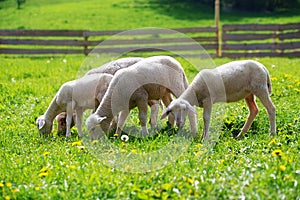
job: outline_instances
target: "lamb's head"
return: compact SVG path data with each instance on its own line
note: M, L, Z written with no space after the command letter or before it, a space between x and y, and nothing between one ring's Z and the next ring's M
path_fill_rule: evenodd
M57 126L57 133L60 134L65 134L66 132L66 126L67 128L66 121L67 116L66 112L63 112L61 113L56 116ZM74 120L76 116L74 112L73 115L71 123L71 127L69 128L72 128L75 124L75 120Z
M180 130L184 125L185 123L185 119L189 111L190 112L196 113L194 108L190 105L188 101L181 99L176 99L172 101L164 111L161 117L161 119L162 119L166 117L170 114L172 114L174 117L176 124Z
M97 136L101 138L104 134L104 131L100 128L101 123L107 119L107 117L100 117L100 116L96 114L92 114L87 118L86 123L87 128L90 133L92 138L96 138Z
M36 123L37 127L39 131L40 136L49 136L49 134L50 134L52 130L53 124L52 122L46 119L44 115L41 115L41 116L37 118Z

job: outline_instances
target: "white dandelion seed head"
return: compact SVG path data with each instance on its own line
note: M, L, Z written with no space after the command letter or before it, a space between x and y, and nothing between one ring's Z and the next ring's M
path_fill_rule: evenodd
M127 142L129 139L130 138L126 135L122 135L121 138L121 140Z

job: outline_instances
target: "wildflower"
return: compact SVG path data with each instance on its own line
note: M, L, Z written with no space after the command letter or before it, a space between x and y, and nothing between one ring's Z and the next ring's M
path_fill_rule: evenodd
M287 78L291 78L293 76L290 74L284 74L284 77Z
M276 81L278 79L276 77L272 77L271 80L272 81Z
M121 149L122 154L123 153L128 151L125 149Z
M130 151L133 153L136 153L138 151L134 149Z
M97 140L93 140L92 143L93 144L95 145L96 144L100 141Z
M15 193L19 192L19 189L15 189L11 192Z
M44 151L43 156L46 156L50 154L50 152L45 152Z
M5 196L5 200L10 200L11 199L10 196L6 195L8 196Z
M49 175L49 172L41 172L43 173L39 173L38 176L41 177L45 177Z
M76 141L78 142L74 142L73 141L72 146L81 146L82 144L82 142L80 141Z
M223 159L222 159L219 161L223 164L225 160Z
M77 167L74 165L70 165L69 168L71 169L75 169Z
M300 89L296 88L294 88L295 91L300 93Z
M8 182L6 184L7 187L12 187L12 183Z
M130 138L126 135L122 135L121 138L121 140L127 142L129 139Z
M120 136L116 133L115 132L114 137L118 137Z
M199 150L196 154L195 152L195 156L198 157L200 156L201 152Z
M282 165L280 165L279 168L281 171L285 171L286 170L286 166Z
M272 145L276 143L275 139L274 139L270 141L268 145Z
M274 150L272 153L273 156L280 156L280 158L283 154L281 150Z
M43 167L40 171L40 173L45 172L46 172L48 171L48 167Z
M40 187L35 187L35 190L38 191L40 190Z
M2 183L0 183L0 188L4 187L4 184Z

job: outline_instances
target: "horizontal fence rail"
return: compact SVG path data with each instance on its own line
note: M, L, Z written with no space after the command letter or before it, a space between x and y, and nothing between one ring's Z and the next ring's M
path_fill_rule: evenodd
M252 57L275 56L300 56L300 23L294 23L292 24L270 24L266 25L256 24L234 25L223 25L222 30L222 56L229 57Z
M222 33L221 38L217 38L217 27L203 27L181 28L169 30L167 29L139 29L131 31L116 30L100 31L72 30L0 30L0 54L79 54L100 53L148 53L167 54L169 53L182 55L199 56L199 54L204 54L212 56L235 57L247 57L278 56L300 56L300 23L294 23L292 24L226 24L222 26ZM221 55L218 54L220 48L221 50Z
M98 53L155 52L169 51L169 52L182 55L195 55L201 53L207 54L206 49L211 56L216 56L217 51L219 46L216 34L217 28L215 27L198 27L194 28L180 28L171 30L165 29L139 29L131 31L114 30L110 31L59 30L0 30L0 54L79 54ZM195 50L199 50L200 48L202 52L195 52Z

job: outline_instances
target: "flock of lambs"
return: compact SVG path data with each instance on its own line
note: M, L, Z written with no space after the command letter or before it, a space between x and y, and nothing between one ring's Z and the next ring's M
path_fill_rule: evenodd
M58 122L58 132L66 132L66 137L70 137L70 130L72 126L77 125L79 137L82 137L82 114L87 109L93 109L93 113L86 119L86 125L92 139L100 139L115 128L116 134L120 135L127 117L132 109L138 106L138 116L143 134L148 134L147 117L148 105L151 109L150 121L151 128L155 128L157 124L158 111L162 102L166 107L160 119L167 117L169 122L173 127L174 120L179 129L183 127L187 115L189 119L191 132L196 137L198 130L194 106L203 107L203 118L204 124L202 138L209 139L209 128L212 105L218 102L232 102L244 99L249 109L249 115L238 137L248 131L258 111L255 101L255 96L259 98L269 114L271 136L276 135L275 108L270 98L272 88L268 71L261 63L251 60L236 61L230 62L214 69L206 69L199 72L190 85L189 84L181 64L175 59L169 56L155 56L146 58L133 57L123 58L107 63L100 67L89 71L81 78L63 84L53 99L45 113L36 120L37 125L40 135L48 135L52 132L53 122L56 118ZM173 96L177 98L172 100Z

